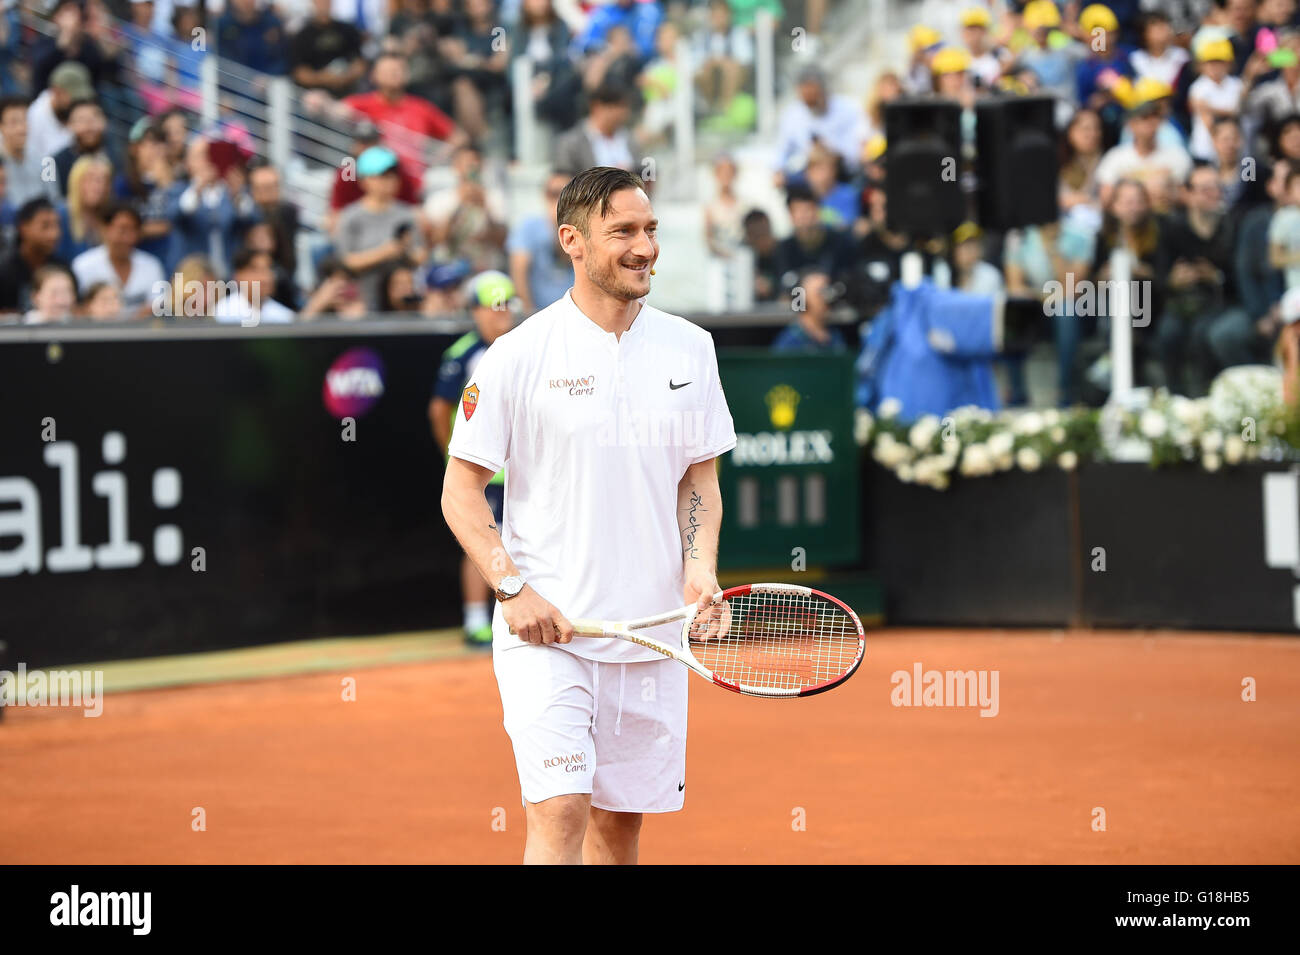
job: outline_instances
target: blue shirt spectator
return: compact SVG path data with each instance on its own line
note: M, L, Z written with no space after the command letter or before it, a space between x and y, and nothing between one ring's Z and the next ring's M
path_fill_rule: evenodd
M598 7L591 12L585 29L577 40L578 50L585 53L602 46L609 31L616 26L626 26L643 60L648 60L655 54L655 34L664 15L655 0L618 0L614 4Z
M1133 51L1130 47L1121 45L1105 53L1095 54L1078 63L1075 72L1075 77L1077 97L1080 104L1087 105L1092 95L1099 90L1098 79L1106 71L1112 71L1118 76L1132 78L1134 74L1130 59Z
M791 305L799 314L798 318L781 331L771 347L776 352L813 351L825 352L845 350L847 346L842 334L837 328L830 327L828 321L830 316L832 281L826 273L813 270L804 273L791 293Z
M216 24L217 44L216 51L221 57L235 61L250 69L277 76L287 74L287 54L289 46L283 25L277 15L270 8L259 10L255 7L258 0L230 0L229 5Z
M555 222L539 214L525 217L510 232L506 245L513 273L517 264L526 268L526 287L525 304L535 310L539 310L559 300L574 283L572 262L559 246Z
M836 328L826 328L828 337L826 341L819 341L811 335L801 322L796 321L785 327L773 343L772 350L779 352L804 351L837 351L847 349L847 344L841 332Z

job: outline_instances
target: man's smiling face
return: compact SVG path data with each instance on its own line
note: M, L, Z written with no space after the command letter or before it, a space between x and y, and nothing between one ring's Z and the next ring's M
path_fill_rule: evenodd
M611 196L607 214L602 217L593 215L589 221L589 234L581 238L581 261L587 278L605 293L619 300L631 301L644 297L650 291L650 271L659 256L657 221L649 199L644 189L621 189Z

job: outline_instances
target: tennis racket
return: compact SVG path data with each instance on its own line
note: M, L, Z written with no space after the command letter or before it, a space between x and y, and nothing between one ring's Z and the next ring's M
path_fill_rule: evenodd
M643 646L678 661L717 685L744 695L767 698L790 698L814 695L839 686L855 672L865 655L864 631L854 611L836 597L802 586L765 582L729 588L714 595L711 606L701 611L695 603L655 616L626 621L571 620L576 635L618 638ZM678 620L683 621L679 644L668 644L638 632Z

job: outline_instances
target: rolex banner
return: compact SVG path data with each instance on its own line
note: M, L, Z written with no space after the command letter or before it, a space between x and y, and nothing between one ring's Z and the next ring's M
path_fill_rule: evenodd
M735 451L722 459L720 476L724 505L724 522L719 561L721 568L797 571L856 563L860 555L859 484L860 455L853 439L854 360L850 354L776 354L764 349L734 348L718 350L720 376L738 436Z

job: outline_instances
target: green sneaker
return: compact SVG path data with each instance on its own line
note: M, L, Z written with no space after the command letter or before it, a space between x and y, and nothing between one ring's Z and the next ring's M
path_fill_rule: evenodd
M484 625L474 630L465 632L465 643L470 647L486 649L490 649L492 644L492 629L490 625Z

